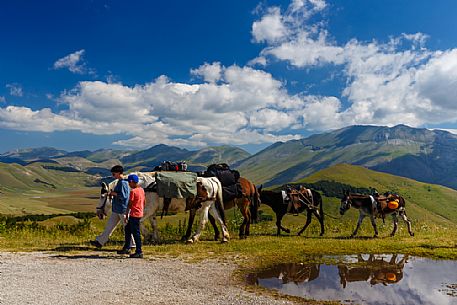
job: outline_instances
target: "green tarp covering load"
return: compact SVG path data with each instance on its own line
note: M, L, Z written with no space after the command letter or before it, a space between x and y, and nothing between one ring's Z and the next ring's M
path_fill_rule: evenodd
M157 192L160 197L171 198L182 198L195 197L197 193L197 174L192 172L157 172L156 175L157 188Z

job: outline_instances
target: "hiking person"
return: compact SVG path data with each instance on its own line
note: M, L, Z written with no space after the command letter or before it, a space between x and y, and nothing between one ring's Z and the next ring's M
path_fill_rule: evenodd
M104 246L120 221L124 224L124 217L127 210L129 199L130 191L128 182L124 178L123 174L124 170L121 165L116 165L111 168L111 171L113 178L118 180L116 187L108 195L113 198L112 203L112 213L106 224L104 231L92 241L90 241L91 245L100 248Z
M124 223L126 223L125 230L125 243L122 249L116 252L119 254L129 254L131 258L142 258L143 256L141 245L140 222L141 218L143 217L143 213L145 204L145 194L143 189L138 185L139 181L139 177L134 174L130 174L127 179L129 185L131 189L130 192L128 207L126 212L124 215ZM132 234L135 241L136 246L136 250L134 254L130 254L130 246L131 244Z

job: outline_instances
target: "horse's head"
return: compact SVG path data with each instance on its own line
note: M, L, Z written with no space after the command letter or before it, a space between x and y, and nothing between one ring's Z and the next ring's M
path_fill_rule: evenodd
M349 209L350 209L351 205L351 198L349 193L347 192L345 192L342 199L341 198L340 211L340 215L344 215L345 212Z
M115 182L118 180L114 180L114 181L108 184L104 182L102 182L99 200L99 204L97 205L96 212L98 219L103 219L105 215L106 216L108 211L107 207L112 204L111 203L111 199L109 195L109 192L114 188Z

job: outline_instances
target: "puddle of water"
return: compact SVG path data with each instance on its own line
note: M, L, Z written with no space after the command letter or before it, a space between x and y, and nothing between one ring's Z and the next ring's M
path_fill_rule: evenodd
M284 294L319 300L335 300L349 304L355 303L379 305L384 304L395 304L399 305L422 304L444 305L457 304L457 261L434 260L403 255L359 255L357 256L347 256L339 258L339 263L332 265L315 263L293 264L282 264L247 275L246 280L248 284L261 286L265 288L277 290Z

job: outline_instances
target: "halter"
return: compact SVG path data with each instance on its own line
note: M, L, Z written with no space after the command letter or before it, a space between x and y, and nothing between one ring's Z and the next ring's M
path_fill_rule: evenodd
M345 199L341 206L340 207L340 211L344 209L344 211L346 211L350 209L352 205L352 197L348 194L345 198Z

